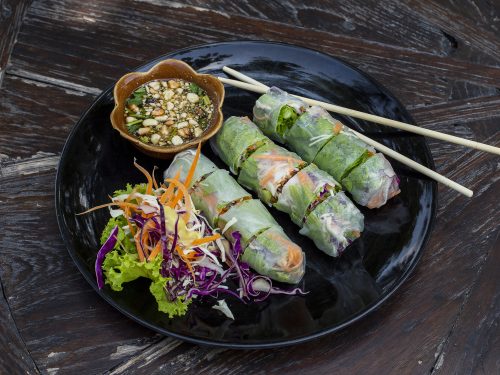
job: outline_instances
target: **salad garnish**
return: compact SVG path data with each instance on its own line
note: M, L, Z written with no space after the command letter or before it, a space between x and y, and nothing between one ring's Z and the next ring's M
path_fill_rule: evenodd
M223 312L229 319L235 319L224 297L232 297L244 303L264 301L270 294L305 294L300 288L286 290L273 286L271 279L265 276L255 274L241 258L243 251L239 232L230 233L234 240L234 246L222 236L218 229L212 229L206 220L193 206L188 189L199 158L201 144L199 147L184 182L179 180L180 170L175 177L158 184L154 176L135 161L134 166L145 175L147 182L135 185L127 184L126 189L115 191L110 202L87 210L83 214L102 208L109 207L111 217L102 233L100 241L102 245L97 254L95 265L95 270L98 288L102 289L107 283L113 291L123 291L123 284L141 277L151 279L150 290L158 304L158 309L171 317L185 315L193 299L204 297L214 298L214 309Z

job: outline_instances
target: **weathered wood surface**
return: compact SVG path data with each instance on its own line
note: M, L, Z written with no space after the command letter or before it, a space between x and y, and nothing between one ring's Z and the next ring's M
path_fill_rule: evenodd
M0 91L0 279L4 290L0 300L0 373L38 373L59 374L90 373L133 374L180 373L234 374L238 373L393 374L500 374L500 295L498 222L499 158L435 141L430 142L438 171L475 190L475 198L468 199L440 186L437 223L418 269L389 302L362 322L337 334L295 347L269 351L234 351L200 347L156 335L121 316L98 297L75 269L60 239L53 207L53 182L60 151L71 126L100 91L130 69L157 55L193 44L236 39L268 39L308 46L343 58L373 75L399 96L420 125L500 146L500 5L486 1L360 0L263 2L255 0L228 2L192 0L183 3L158 0L116 1L41 0L30 5L21 25L20 20L28 2L2 1L17 12L0 22L0 68L10 58Z

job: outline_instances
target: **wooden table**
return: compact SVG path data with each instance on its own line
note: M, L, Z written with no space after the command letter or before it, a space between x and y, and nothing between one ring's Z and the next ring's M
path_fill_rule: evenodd
M238 351L201 347L160 336L127 319L100 299L78 272L61 241L54 212L54 177L61 149L72 126L98 93L126 72L148 60L175 49L208 42L241 39L260 39L280 41L311 47L342 58L374 76L398 96L421 126L500 146L500 2L481 0L425 0L245 1L190 0L186 3L162 0L60 0L52 1L0 0L0 274L2 290L0 297L0 374L195 373L224 375L240 373L321 374L500 374L500 248L498 239L500 186L498 157L435 141L429 140L438 171L474 190L474 198L468 199L440 186L437 223L418 268L400 290L379 311L344 331L306 344L278 350Z

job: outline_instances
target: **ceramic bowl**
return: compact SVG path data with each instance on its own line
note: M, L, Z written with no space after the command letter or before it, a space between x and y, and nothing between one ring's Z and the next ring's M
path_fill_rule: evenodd
M114 96L115 106L110 116L112 126L120 133L120 135L132 143L137 149L150 156L163 159L171 159L178 153L186 149L191 148L198 144L199 142L203 143L215 135L220 128L223 121L222 106L225 94L223 85L218 78L212 75L204 74L199 74L188 65L182 61L174 59L167 59L158 63L146 72L134 72L126 74L118 80L114 87ZM125 105L127 100L134 91L142 85L153 80L164 80L166 79L180 79L195 83L205 91L209 97L214 107L213 115L207 128L201 136L183 144L175 146L157 146L144 143L130 134L127 129L124 114Z

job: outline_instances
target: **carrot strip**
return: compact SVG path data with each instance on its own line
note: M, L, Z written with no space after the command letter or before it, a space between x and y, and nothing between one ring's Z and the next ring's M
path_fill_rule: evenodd
M168 188L166 190L162 195L160 198L160 202L164 205L166 201L170 201L172 198L173 191L175 186L174 184L169 184ZM182 171L182 165L177 172L174 178L174 180L178 180Z
M196 239L191 242L191 246L194 246L210 242L214 241L217 239L221 238L221 235L217 233L211 236L206 237L202 238Z
M148 183L147 185L146 194L151 194L152 192L153 185L153 181L151 176L148 171L137 163L135 159L134 160L134 166L140 171L144 174L147 179Z
M174 208L179 200L183 197L184 197L184 201L186 208L186 213L182 215L185 220L188 220L191 214L192 210L192 205L190 197L188 192L184 184L183 184L177 180L171 179L165 179L165 181L175 185L177 186L179 192L178 193L173 200L170 201L167 205L172 208Z
M96 206L90 209L80 213L75 214L77 215L81 215L89 213L99 209L116 205L121 207L121 206L134 208L137 209L138 207L138 205L126 202L111 202L113 203L109 203Z
M256 159L263 159L280 161L295 162L301 163L303 161L289 156L282 155L264 154L260 154L252 156Z
M183 253L179 246L177 245L175 248L177 251L180 257L183 259L191 273L193 277L194 280L195 278L194 271L190 262L189 261Z
M156 245L151 253L148 258L150 261L156 258L156 257L159 253L161 250L161 241L158 241Z
M154 173L157 168L157 166L155 165L151 174L152 178L153 185L156 191L158 188L159 187L155 177L155 174Z
M198 145L196 153L194 158L187 175L185 180L184 183L185 186L188 187L194 175L195 170L201 153L201 141Z
M142 250L141 245L137 237L139 236L134 236L135 244L136 244L136 248L139 258L141 262L144 261L145 257L145 255Z

